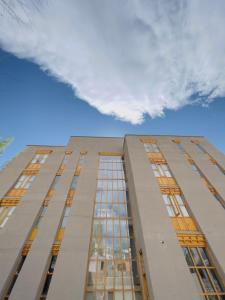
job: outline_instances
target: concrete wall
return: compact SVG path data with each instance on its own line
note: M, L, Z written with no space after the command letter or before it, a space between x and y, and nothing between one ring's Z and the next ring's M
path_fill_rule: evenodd
M81 171L68 222L65 231L49 290L47 299L83 300L86 280L88 257L96 186L99 152L124 152L129 194L129 200L132 212L137 249L142 249L151 300L198 300L199 296L188 268L183 254L165 207L157 181L153 173L142 143L140 141L141 136L126 136L124 144L124 138L109 138L71 137L67 147L52 147L53 151L41 169L31 187L26 193L5 227L0 230L0 281L1 299L17 263L20 253L32 227L33 223L64 156L64 152L69 149L73 152L60 179L59 185L49 204L48 209L40 224L37 236L25 261L10 297L10 300L39 300L51 256L51 250L64 208L66 198L79 156L80 151L87 151L86 159ZM191 211L206 238L210 249L215 257L215 261L223 273L225 269L225 255L224 249L225 233L223 233L225 226L224 210L211 194L198 175L193 171L191 167L175 144L170 141L176 137L162 136L155 136L164 155L174 175L184 194ZM211 164L206 156L198 151L196 146L190 143L191 137L177 137L182 140L185 148L191 155L199 167L217 190L225 198L225 190L223 186L224 175ZM30 161L39 147L32 146L24 150L0 175L0 197L3 197ZM225 166L225 157L202 138L197 138L202 141L206 150L223 166Z
M59 159L61 156L57 149L50 154L45 164L42 165L39 173L29 189L26 192L25 196L21 199L19 204L7 223L4 228L0 230L0 241L1 239L0 248L0 290L4 295L5 289L17 263L17 261L20 257L20 253L26 240L45 196L54 177L60 163ZM34 149L29 150L17 157L14 166L14 163L10 165L10 169L3 172L2 176L12 174L11 169L15 168L15 174L18 175L22 172L22 168L25 168L28 162L30 161L34 154ZM23 156L27 154L27 159ZM9 182L12 177L8 177ZM12 179L15 181L16 177Z
M69 144L69 146L80 151L83 150L87 151L86 160L82 167L80 176L78 182L77 188L73 203L70 217L67 225L53 276L48 295L49 300L63 299L70 300L82 300L84 296L84 292L86 281L87 268L89 248L95 197L97 180L98 160L99 157L98 152L123 152L123 139L95 138L72 138Z
M67 195L75 170L78 158L78 153L74 152L70 157L65 167L53 196L49 203L47 211L40 223L36 239L33 241L31 249L27 257L11 294L10 300L22 300L26 299L33 300L39 295L42 290L46 275L51 254L51 248L54 242L65 204ZM62 150L55 158L54 165L59 166L64 157L65 150ZM42 189L40 185L38 189Z
M199 175L194 171L193 171L191 166L188 162L184 160L184 156L174 143L171 140L168 136L167 141L165 139L159 144L160 148L164 155L174 176L176 179L183 193L193 215L202 232L205 236L209 247L217 259L216 263L219 264L223 277L225 273L225 253L224 249L225 233L224 229L225 227L225 221L224 210L221 205L217 202L204 183ZM209 169L214 168L214 166L209 166L205 155L195 150L193 143L192 145L188 139L183 139L182 143L187 151L197 163L202 171L208 175ZM222 175L218 172L217 176L213 170L215 176L214 180L220 181Z
M128 180L128 185L130 192L130 200L133 214L134 228L137 241L137 247L143 249L144 256L145 268L149 285L149 290L152 300L176 299L179 300L199 299L198 293L193 282L183 254L181 248L178 243L175 233L165 207L158 184L155 178L146 155L143 144L140 141L139 137L131 136L127 136L125 144L125 156L127 168Z

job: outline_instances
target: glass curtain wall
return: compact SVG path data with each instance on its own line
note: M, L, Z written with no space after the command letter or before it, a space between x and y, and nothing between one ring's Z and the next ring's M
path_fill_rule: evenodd
M133 232L132 221L128 211L127 200L126 184L124 171L123 160L121 156L100 156L95 204L93 220L93 227L90 250L88 270L87 288L86 299L107 300L135 300L144 299L142 296L137 266L136 255Z

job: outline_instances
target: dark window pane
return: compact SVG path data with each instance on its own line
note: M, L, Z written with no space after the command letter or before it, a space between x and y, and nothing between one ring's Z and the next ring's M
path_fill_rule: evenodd
M204 285L205 290L208 292L214 292L214 290L210 281L207 273L205 269L199 269L198 272Z
M194 261L197 266L203 266L203 263L197 250L197 248L190 248L192 256L193 256Z
M189 249L185 247L183 248L182 249L185 256L185 258L187 262L187 263L189 266L193 266L193 262L189 252L188 250Z
M216 287L217 291L222 292L223 290L218 278L217 277L217 276L214 270L210 269L209 268L209 272L211 276L212 281L213 279L214 284Z

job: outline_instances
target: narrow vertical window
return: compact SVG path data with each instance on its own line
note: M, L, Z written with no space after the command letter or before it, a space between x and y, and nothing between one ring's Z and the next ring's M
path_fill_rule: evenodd
M126 189L126 184L124 171L123 160L121 156L107 156L101 155L99 159L99 163L97 187L93 220L93 229L92 233L89 257L87 281L86 294L86 299L141 299L142 292L139 277L132 225L132 219L128 212L128 201Z

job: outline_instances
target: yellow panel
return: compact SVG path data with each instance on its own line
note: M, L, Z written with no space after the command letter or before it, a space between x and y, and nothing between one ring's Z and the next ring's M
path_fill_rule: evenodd
M60 228L57 233L55 241L56 240L57 241L61 241L64 235L64 228Z
M200 144L200 141L196 139L190 141L195 144Z
M182 142L178 139L173 139L172 141L177 144L180 144Z
M170 177L157 177L158 182L160 186L165 187L178 187L174 178Z
M54 243L52 247L51 254L54 256L58 255L59 250L61 245L61 243Z
M99 152L98 154L102 156L123 156L123 153L119 152Z
M27 256L31 247L31 243L29 242L25 244L21 254L23 256Z
M36 238L38 230L37 228L33 228L28 239L30 241L32 241Z
M65 154L68 155L72 154L72 151L66 151Z
M157 152L149 152L148 154L147 152L148 157L152 163L156 163L160 164L161 163L166 163L166 161L161 153Z
M80 155L86 155L88 152L85 150L81 150L80 153Z
M143 143L148 144L157 144L157 139L151 138L142 138L139 140Z
M46 149L39 149L41 150L37 150L36 153L37 154L49 154L53 151L52 150Z
M39 171L40 170L36 170L26 169L22 172L22 175L27 175L28 176L33 175L37 175Z
M54 193L54 189L50 189L47 194L47 197L52 197Z
M37 171L39 170L41 165L39 164L41 163L30 163L26 168L26 170Z
M63 172L65 167L63 163L62 163L58 170L56 174L57 176L61 176Z
M176 232L177 231L197 231L197 228L192 218L188 217L171 217L171 219L173 226Z
M177 234L177 237L179 242L181 246L186 247L204 247L206 246L206 242L204 236L200 234L189 234L191 235L185 234Z
M26 190L21 188L19 189L13 189L15 188L11 189L7 194L7 197L22 197L25 193Z
M75 190L71 189L70 189L67 196L69 198L73 198L75 194Z
M1 206L8 206L12 207L10 206L15 206L19 204L20 200L21 197L15 197L9 198L11 197L6 197L2 199L1 198L0 205Z
M148 289L148 285L146 275L144 263L143 254L141 248L137 253L137 258L140 274L141 275L140 277L142 288L142 292L143 300L150 300L149 292Z
M81 168L82 167L78 165L76 168L75 175L78 176L80 175Z

